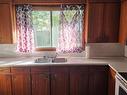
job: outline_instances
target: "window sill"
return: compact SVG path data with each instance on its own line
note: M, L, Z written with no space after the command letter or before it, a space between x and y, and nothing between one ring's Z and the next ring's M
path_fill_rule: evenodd
M36 48L35 51L56 51L56 48Z

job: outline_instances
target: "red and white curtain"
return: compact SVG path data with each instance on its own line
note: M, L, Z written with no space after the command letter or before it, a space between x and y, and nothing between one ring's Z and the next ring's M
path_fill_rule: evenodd
M25 53L29 53L33 51L34 44L33 35L32 20L31 21L32 6L30 5L17 5L16 8L16 13L17 27L17 51L20 52Z
M83 51L82 37L83 27L83 15L84 5L62 5L62 11L60 13L60 33L58 41L58 45L57 49L56 49L58 53L76 53L74 52L78 53Z

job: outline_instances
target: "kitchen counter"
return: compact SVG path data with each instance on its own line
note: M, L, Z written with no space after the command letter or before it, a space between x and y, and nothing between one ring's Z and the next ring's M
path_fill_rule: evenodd
M97 58L89 59L82 57L73 57L67 58L67 62L59 63L49 63L51 62L47 63L34 63L35 59L39 58L37 57L13 57L11 58L0 58L0 67L12 67L27 66L45 66L60 65L108 65L114 69L115 71L120 72L127 72L127 58L123 57L117 57Z

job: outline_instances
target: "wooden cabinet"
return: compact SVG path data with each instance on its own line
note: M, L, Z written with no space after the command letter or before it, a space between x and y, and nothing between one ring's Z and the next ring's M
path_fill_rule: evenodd
M15 68L11 68L11 73L13 74L12 77L12 83L13 95L31 95L31 86L30 73L30 69L25 67L21 68L23 67L19 67Z
M120 0L88 0L88 2L95 3L111 3L116 2L120 2Z
M7 3L12 2L12 0L0 0L0 3Z
M118 3L91 3L87 5L88 7L88 26L84 26L89 28L88 29L86 32L88 32L87 34L88 38L87 36L88 43L99 43L110 42L108 43L113 42L118 42L119 25L119 21L120 17L119 19L120 9L120 4Z
M32 84L32 95L50 95L50 78L49 71L49 67L32 67L31 70Z
M119 41L120 43L125 44L127 40L127 26L126 28L127 22L127 10L126 12L127 8L127 0L123 0L122 2L121 0L121 9L120 22L120 28Z
M57 3L85 3L85 0L13 0L14 3L31 3L35 4L40 3L38 4L43 3L41 4L50 3L48 4Z
M88 17L88 42L99 42L103 41L103 31L104 33L103 28L103 16L104 4L100 4L102 3L98 4L91 4L89 5L88 14L89 12Z
M115 95L115 79L116 71L115 71L111 68L109 68L108 73L108 95Z
M51 67L51 95L69 95L69 74L68 67L60 66L56 67Z
M89 81L88 72L88 68L86 65L85 67L81 66L73 66L75 67L71 67L70 70L70 95L90 95L88 94L89 92L89 87L88 89Z
M79 66L47 66L23 67L18 67L4 68L0 69L0 95L108 95L108 68L107 66L91 66L93 65L85 66L81 66L77 65ZM112 80L112 77L110 77L109 80L113 81ZM110 88L113 87L110 83Z
M0 95L12 95L11 81L10 68L0 68Z
M8 44L12 43L12 22L11 18L12 20L11 13L11 5L8 3L0 3L0 23L1 21L0 26L0 44Z
M118 42L118 37L119 39L118 35L119 37L119 29L120 15L120 4L118 3L108 3L110 4L105 4L104 7L104 16L103 20L104 18L103 22L103 26L104 36L104 40L102 41L109 42Z
M92 68L92 65L89 69L89 88L90 92L89 90L89 95L108 95L108 82L107 84L108 80L108 67L104 66L93 66Z

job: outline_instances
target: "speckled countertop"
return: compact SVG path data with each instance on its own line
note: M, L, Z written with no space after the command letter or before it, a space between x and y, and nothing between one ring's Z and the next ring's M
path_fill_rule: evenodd
M108 65L112 67L115 71L120 72L127 72L127 58L123 57L113 57L101 58L97 58L89 59L82 57L73 57L67 58L67 62L59 63L37 63L33 62L39 57L14 57L10 58L0 58L0 67L12 67L27 66L45 66L60 65Z

